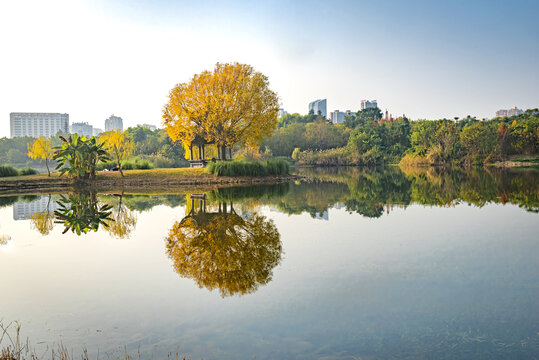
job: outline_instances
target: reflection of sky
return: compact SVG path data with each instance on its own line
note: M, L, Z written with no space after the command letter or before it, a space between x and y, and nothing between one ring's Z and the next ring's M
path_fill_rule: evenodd
M29 231L29 221L13 221L10 207L0 208L1 232L12 236L8 252L0 248L0 268L3 289L10 289L13 295L0 297L1 317L5 320L19 320L33 344L43 341L62 341L69 346L87 345L90 351L129 347L135 352L139 343L143 351L163 355L177 347L194 358L311 358L333 355L337 357L377 355L382 359L387 352L413 349L414 344L430 351L439 334L449 332L440 348L456 345L454 352L465 350L486 336L491 347L496 338L507 345L530 334L537 347L536 329L539 292L533 285L537 280L539 246L535 237L539 230L536 215L510 205L488 205L482 208L460 205L453 208L432 208L413 205L377 219L370 219L338 209L329 209L329 221L319 221L306 214L289 216L263 207L261 212L275 221L283 243L283 261L274 271L273 281L253 294L241 297L221 298L218 292L198 288L194 282L178 277L165 253L164 238L173 223L185 215L185 207L170 208L159 206L138 215L136 231L129 240L114 239L102 231L78 237L70 233L61 236L62 226L58 226L47 236L42 237L35 231ZM515 354L523 349L508 346Z

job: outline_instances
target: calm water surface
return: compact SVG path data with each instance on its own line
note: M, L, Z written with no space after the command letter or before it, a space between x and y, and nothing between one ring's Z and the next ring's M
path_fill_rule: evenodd
M180 353L194 359L391 359L395 358L514 359L539 359L539 173L531 171L500 172L379 169L368 170L350 169L302 169L308 181L275 186L222 189L204 193L144 195L126 192L117 194L82 193L0 197L0 271L1 277L0 316L4 324L17 320L37 350L62 342L76 353L85 348L103 358L121 355L125 346L134 355L139 347L143 357L163 358L180 346Z

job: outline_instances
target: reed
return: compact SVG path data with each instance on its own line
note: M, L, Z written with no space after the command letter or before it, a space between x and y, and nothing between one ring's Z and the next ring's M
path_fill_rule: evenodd
M221 161L209 163L206 168L206 172L217 176L226 176L230 177L243 176L259 176L282 175L287 175L290 171L289 163L281 159L272 159L265 161Z

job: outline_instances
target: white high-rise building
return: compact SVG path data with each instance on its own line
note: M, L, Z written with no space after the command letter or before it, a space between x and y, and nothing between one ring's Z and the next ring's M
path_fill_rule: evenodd
M327 99L319 99L309 103L309 111L313 110L315 115L319 114L319 112L322 116L327 117Z
M364 110L368 108L374 108L378 107L377 102L377 100L371 100L373 101L365 100L361 100L361 110Z
M51 113L10 113L10 130L11 138L27 136L36 138L42 136L49 138L55 135L59 132L66 133L69 131L69 114Z
M345 120L345 116L354 114L349 110L344 111L346 112L342 112L338 110L336 110L330 113L330 119L333 125L334 124L343 124Z
M102 133L103 133L103 130L100 128L95 128L94 126L93 131L93 136L97 136Z
M71 126L71 131L69 131L73 134L78 133L76 134L82 135L86 137L90 137L93 136L93 126L89 124L86 122L81 122L79 123L73 123Z
M123 121L121 117L117 117L117 116L112 115L107 119L105 121L105 132L117 130L123 131Z
M511 109L505 110L498 110L496 113L496 117L508 117L523 114L523 110L519 109L516 107L512 107Z
M279 111L278 116L281 117L287 114L287 112L288 111L284 110L284 108L280 108Z

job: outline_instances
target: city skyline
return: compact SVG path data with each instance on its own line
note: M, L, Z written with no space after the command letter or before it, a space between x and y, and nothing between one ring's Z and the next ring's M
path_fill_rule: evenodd
M404 113L412 119L431 119L473 116L491 118L500 109L536 107L539 96L538 41L539 25L533 20L539 5L532 1L446 3L440 4L418 1L403 3L392 1L380 3L341 1L331 2L220 2L208 1L196 4L168 1L52 1L7 2L0 4L0 32L11 35L0 40L0 45L7 56L0 58L0 74L3 80L0 86L0 136L9 136L9 113L14 112L69 112L71 122L87 122L96 127L111 113L123 114L125 128L146 123L161 126L161 111L170 90L175 84L188 81L194 74L212 68L216 62L238 62L250 64L269 78L271 88L279 94L282 108L291 113L305 113L307 104L314 99L328 99L328 113L336 109L359 110L361 99L376 99L394 113ZM343 47L347 52L335 55ZM171 48L170 43L182 44Z

